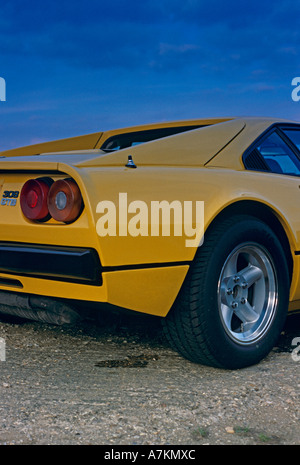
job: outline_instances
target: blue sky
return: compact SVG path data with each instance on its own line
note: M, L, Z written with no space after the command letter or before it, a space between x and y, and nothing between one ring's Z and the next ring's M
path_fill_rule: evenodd
M6 102L0 102L0 124L1 150L34 143L109 129L153 122L207 117L248 115L271 116L300 120L300 102L294 102L291 97L293 77L300 76L300 1L214 0L97 0L58 0L2 0L0 7L0 76L6 80Z

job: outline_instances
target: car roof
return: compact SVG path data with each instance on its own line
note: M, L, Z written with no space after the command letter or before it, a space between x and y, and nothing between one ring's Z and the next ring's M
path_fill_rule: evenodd
M218 166L236 169L242 169L243 165L241 161L242 152L264 131L275 123L289 121L284 119L247 117L245 118L240 117L229 120L212 125L208 125L201 128L168 137L125 149L105 155L101 154L93 159L83 161L78 163L78 166L112 166L122 164L128 155L132 156L136 165L140 166L145 165L149 166L153 165L188 166L214 166L213 160L217 160Z
M110 130L83 135L35 144L16 148L0 152L0 156L10 157L34 155L44 153L80 150L87 150L98 149L103 145L105 141L114 136L121 134L151 130L155 131L164 128L172 128L188 126L203 126L216 124L234 119L232 117L224 117L220 118L208 118L173 121L168 121L134 126Z

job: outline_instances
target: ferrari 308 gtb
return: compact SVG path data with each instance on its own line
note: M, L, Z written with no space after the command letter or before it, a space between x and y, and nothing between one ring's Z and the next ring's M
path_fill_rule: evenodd
M300 306L300 124L292 121L262 118L220 118L148 125L97 133L0 152L0 312L57 323L68 320L80 302L91 302L114 309L123 308L160 317L168 340L174 349L193 362L232 369L245 367L258 362L268 354L277 342L289 311L296 311Z

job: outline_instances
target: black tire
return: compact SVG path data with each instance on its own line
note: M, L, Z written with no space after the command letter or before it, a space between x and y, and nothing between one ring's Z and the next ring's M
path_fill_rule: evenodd
M263 222L253 217L241 215L227 219L213 226L205 236L203 245L199 248L182 288L173 307L163 322L164 332L172 347L188 359L194 362L221 368L236 369L256 364L266 356L274 346L280 334L286 318L289 298L289 275L286 257L276 234Z

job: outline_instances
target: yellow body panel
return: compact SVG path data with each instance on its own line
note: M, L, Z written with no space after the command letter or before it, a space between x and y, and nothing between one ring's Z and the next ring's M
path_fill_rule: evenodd
M300 297L300 264L295 252L300 250L300 209L298 199L300 178L245 170L241 160L243 151L276 120L251 119L201 120L203 124L213 124L208 127L150 142L109 154L102 153L99 149L104 139L98 135L94 137L85 136L87 145L93 145L82 151L29 156L28 148L17 158L19 148L0 161L0 196L4 190L20 191L26 180L43 175L50 175L54 179L71 177L77 182L82 194L85 207L79 219L71 224L59 224L53 220L38 224L25 219L19 207L0 207L0 241L22 243L93 248L98 252L103 270L103 282L101 286L96 286L0 273L0 289L48 296L99 302L106 302L133 310L164 316L168 313L178 293L198 247L186 247L184 236L113 236L99 237L96 229L99 218L96 207L100 201L111 201L118 206L119 194L126 193L128 203L139 199L150 206L152 201L203 201L205 206L204 213L204 231L225 208L243 200L251 200L267 206L281 223L288 239L293 260L293 277L290 296L291 308L295 308ZM16 288L1 283L1 279L15 278L20 284ZM133 156L137 169L125 167L129 155ZM105 139L114 135L117 131L105 132ZM57 143L55 152L62 150L61 145ZM74 140L70 145L80 149Z
M99 141L99 140L104 133L101 132L97 133L64 139L37 144L32 145L9 150L0 152L0 156L10 157L14 157L31 155L35 155L47 152L52 152L74 150L81 150L94 149Z

